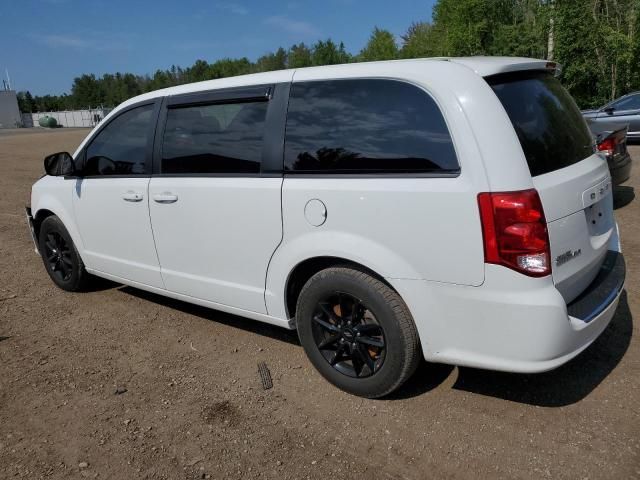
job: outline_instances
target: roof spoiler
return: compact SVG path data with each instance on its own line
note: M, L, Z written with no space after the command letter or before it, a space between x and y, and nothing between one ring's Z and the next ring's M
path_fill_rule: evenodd
M538 59L515 57L485 57L472 57L448 58L445 60L465 66L469 68L479 75L485 77L505 73L534 70L539 71L546 71L558 77L561 72L561 65L556 62Z

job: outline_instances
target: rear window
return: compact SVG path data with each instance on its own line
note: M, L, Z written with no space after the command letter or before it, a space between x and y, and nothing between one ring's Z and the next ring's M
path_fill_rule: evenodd
M538 72L525 72L516 74L498 75L486 78L508 114L518 136L532 176L542 175L577 163L591 155L593 151L592 137L578 108L571 96L551 74Z

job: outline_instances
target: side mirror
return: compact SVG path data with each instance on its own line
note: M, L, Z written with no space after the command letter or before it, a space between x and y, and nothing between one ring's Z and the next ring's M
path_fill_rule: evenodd
M76 170L75 163L72 156L67 152L60 152L46 156L44 160L44 168L47 175L54 176L70 176L76 174Z
M612 115L615 110L615 107L609 106L611 107L605 107L603 111L608 115Z

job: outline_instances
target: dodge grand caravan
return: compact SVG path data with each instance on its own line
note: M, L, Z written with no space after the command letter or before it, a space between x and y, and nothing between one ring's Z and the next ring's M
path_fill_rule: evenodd
M613 214L610 174L574 101L554 76L556 65L535 59L478 57L362 63L271 72L184 85L148 93L124 102L87 136L74 154L58 153L45 158L46 175L34 184L27 214L37 249L52 280L63 290L83 290L92 275L297 331L302 345L315 368L337 387L364 397L384 397L408 379L423 356L430 361L516 372L537 372L553 369L579 354L604 330L614 314L624 285L625 268Z

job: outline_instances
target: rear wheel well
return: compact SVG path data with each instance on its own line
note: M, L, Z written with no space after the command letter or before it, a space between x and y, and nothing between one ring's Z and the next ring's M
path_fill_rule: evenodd
M383 277L372 270L356 262L338 257L315 257L306 260L298 264L292 271L289 276L286 287L286 307L288 318L294 318L296 313L297 300L303 287L311 277L322 270L333 267L346 267L366 273L377 279L385 284L395 291L395 290Z

